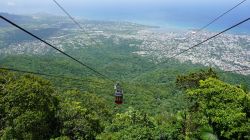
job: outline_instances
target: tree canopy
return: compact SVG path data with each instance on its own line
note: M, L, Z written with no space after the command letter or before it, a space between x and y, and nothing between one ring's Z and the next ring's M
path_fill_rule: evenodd
M219 80L217 75L211 68L207 71L202 71L187 75L177 76L176 83L177 88L172 85L155 85L148 83L144 85L139 83L133 84L124 84L125 89L125 103L121 106L115 106L113 100L113 94L108 83L95 77L88 80L93 82L83 82L81 90L73 89L68 90L59 88L52 82L40 77L29 75L21 75L0 70L0 138L4 140L11 139L28 139L32 140L43 139L59 140L82 139L108 139L112 140L125 139L157 139L161 140L190 139L213 140L222 139L249 139L250 125L250 96L246 89L242 86L229 84ZM59 81L69 85L71 81Z

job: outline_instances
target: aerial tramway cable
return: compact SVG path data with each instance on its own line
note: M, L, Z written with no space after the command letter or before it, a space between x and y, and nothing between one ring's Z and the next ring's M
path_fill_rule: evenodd
M215 22L230 12L238 7L242 4L248 0L244 0L238 3L228 10L218 16L202 27L198 29L195 33L196 34L200 32ZM186 38L184 39L186 40L190 39L192 36L192 35ZM164 46L164 44L160 42L159 43Z
M67 76L61 75L46 74L46 73L37 72L22 70L11 68L4 67L0 67L0 70L2 70L21 73L27 74L31 74L34 75L43 76L51 78L64 79L75 81L80 82L85 82L86 80L79 78L75 78ZM99 82L93 82L95 83L101 83ZM89 80L88 82L90 82ZM94 81L90 81L92 82Z
M2 16L0 16L1 18L12 25L16 27L35 38L44 43L68 57L85 67L86 67L100 76L113 82L114 82L113 80L99 72L70 55L66 53L54 46L40 38L30 32L19 26L13 22L6 18ZM168 60L161 63L158 64L160 64L164 63L171 59L176 57L194 48L199 46L204 43L218 36L223 33L232 29L250 20L250 18L248 18L244 20L222 31L213 36L212 36L197 44L187 49L168 58ZM67 77L58 76L47 74L26 71L13 69L7 68L0 68L0 69L5 70L13 71L18 72L33 74L59 78L64 78L74 80L81 80L79 79L78 79ZM197 31L199 32L207 27L225 15L243 3L248 0L244 0L232 8L222 14L204 26L200 29ZM53 0L62 11L78 26L81 30L85 31L83 27L64 9L56 0ZM242 70L224 71L226 72L241 71L248 70L250 69L242 69ZM96 43L91 37L89 37L87 33L86 34L92 41Z
M69 13L70 12L68 12L55 0L53 0L56 5L72 20L83 32L85 32L85 33L91 40L97 44L98 44L97 42L88 35L88 33L86 33L83 27L82 27L80 23L75 20ZM116 83L115 88L116 86L115 91L115 103L118 104L118 105L123 103L123 92L121 86L120 88L120 83Z
M49 43L37 36L32 33L21 27L15 23L4 17L5 16L0 15L0 19L1 18L5 21L17 28L23 31L33 37L49 46L56 50L62 54L76 62L92 71L98 75L114 83L114 81L110 78L103 74L99 72L93 68L85 64L79 60L70 55L65 52L61 50Z
M89 35L81 25L80 23L76 21L74 17L69 14L69 12L67 12L67 10L60 5L56 0L53 0L54 3L68 16L81 30L87 35L90 40L96 44L98 44L95 40L90 37Z
M217 17L207 24L205 25L196 32L196 33L202 31L203 30L218 20L233 10L248 0L244 0L240 2L236 5L228 10Z
M12 72L20 73L24 74L28 74L40 76L43 76L51 78L62 79L72 80L80 82L85 82L85 80L81 79L74 78L70 77L67 77L60 75L44 74L46 73L35 72L22 70L21 70L10 68L0 67L0 71L1 70ZM72 87L70 88L60 85L61 86L57 85L56 84L56 88L58 88L66 90L75 90L76 88ZM80 91L84 89L77 87L78 91L79 89ZM86 81L88 82L92 82L94 81ZM93 82L95 83L97 83L97 82Z
M205 25L196 32L197 33L203 30L221 18L230 12L238 7L242 4L248 0L242 0L231 8L226 11L211 21L207 24ZM235 27L249 20L250 19L246 19L246 21L243 21L223 31L203 41L189 48L188 49L181 52L167 59L171 59L181 54L186 52L187 51L196 47L206 42L215 37L216 37L221 34L229 30L230 30ZM56 5L73 21L78 27L84 31L85 31L84 29L79 22L78 22L73 18L74 17L70 15L69 12L66 11L65 8L64 8L55 0L53 0ZM165 63L167 62L165 61L159 64ZM96 43L93 39L92 41Z
M242 0L231 8L226 11L214 19L212 20L207 24L202 27L196 31L196 35L199 31L200 32L215 22L227 14L241 5L248 0ZM160 63L157 65L160 65L167 62L169 60L189 50L200 45L213 38L219 35L220 34L222 34L220 33L218 34L213 37L208 38L208 39L203 41L203 42L197 44L191 47L186 50L185 50L182 52L172 56L173 57L168 58L167 60ZM188 40L191 36L187 38L185 39ZM240 70L235 70L238 71L242 71ZM230 30L229 28L227 31ZM225 32L221 32L223 33ZM234 72L233 70L232 72Z
M176 57L194 48L199 46L212 39L232 29L250 20L250 18L246 18L248 19L243 20L232 26L228 28L227 28L224 30L204 40L198 43L197 44L190 47L189 48L182 51L168 58L166 58L168 59L156 65L160 65L163 64Z

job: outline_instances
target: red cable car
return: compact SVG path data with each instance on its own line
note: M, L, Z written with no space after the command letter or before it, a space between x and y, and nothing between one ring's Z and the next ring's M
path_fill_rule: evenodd
M115 86L115 103L118 104L118 105L123 103L123 92L121 87L119 83L118 82Z

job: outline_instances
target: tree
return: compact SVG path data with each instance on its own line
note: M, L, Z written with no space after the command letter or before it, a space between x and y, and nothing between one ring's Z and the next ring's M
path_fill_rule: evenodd
M98 97L92 94L87 93L83 93L75 90L70 90L72 91L68 91L61 95L60 109L58 113L58 115L62 124L61 130L61 134L70 138L71 139L93 139L104 130L105 121L107 121L111 120L111 112L108 107L105 101Z
M59 125L56 117L55 116L58 106L58 100L53 95L55 91L54 90L49 82L41 78L36 77L29 75L22 76L20 77L9 73L4 71L1 71L0 79L1 83L0 84L1 89L0 96L1 119L2 129L0 135L3 139L47 139L57 134Z
M96 94L92 93L93 94L86 92L82 92L75 90L69 90L71 91L67 91L61 96L63 101L70 101L70 102L74 101L79 102L81 107L87 108L90 112L97 114L101 120L106 121L111 121L112 119L112 112L108 103L105 99L102 98L97 96Z
M81 102L77 102L71 101L73 102L66 101L68 102L62 103L60 104L61 109L58 114L61 122L62 124L61 131L61 135L69 137L71 139L95 139L95 136L100 133L101 133L103 129L100 124L100 120L97 115L98 114L92 114L88 109L81 106L80 103Z
M2 102L3 95L4 89L5 91L5 86L11 81L12 81L14 77L13 74L9 73L5 71L0 71L0 102L1 100ZM5 111L4 104L1 102L0 103L0 136L1 136L3 132L2 132L5 126L5 122L6 122L4 119L6 116L7 115Z
M129 109L127 112L123 113L117 113L116 116L115 115L111 124L107 126L105 132L98 137L98 139L125 139L153 139L154 137L153 131L155 126L152 120L145 114L135 110L133 108L129 108Z
M210 68L206 71L201 70L200 72L190 73L191 74L184 76L186 75L180 76L182 75L177 76L176 81L176 86L181 89L185 89L186 91L186 89L195 88L199 87L199 84L200 80L204 80L209 78L209 77L218 79L218 77L215 71L211 68Z
M204 81L200 81L200 86L196 89L192 89L188 90L189 99L195 101L195 103L190 109L190 114L196 120L192 122L196 124L195 130L200 131L199 129L206 126L211 127L216 135L217 135L219 139L242 139L249 134L250 130L250 120L247 114L246 109L246 105L250 103L249 97L241 88L227 84L219 80L212 78L210 78Z
M214 133L212 128L210 127L207 128L205 127L200 130L200 134L198 135L200 135L200 139L205 140L218 140L218 138Z

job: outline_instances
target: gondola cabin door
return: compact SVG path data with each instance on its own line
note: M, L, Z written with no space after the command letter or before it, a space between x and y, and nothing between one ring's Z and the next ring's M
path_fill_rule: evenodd
M119 105L123 103L123 91L119 83L118 82L115 86L115 103Z
M122 92L116 92L115 95L115 103L118 104L122 104L123 102L123 96Z

